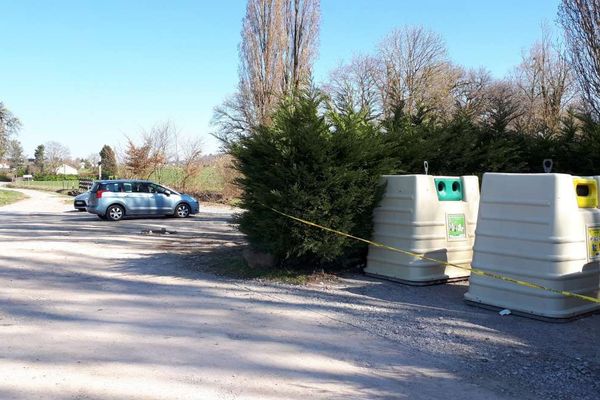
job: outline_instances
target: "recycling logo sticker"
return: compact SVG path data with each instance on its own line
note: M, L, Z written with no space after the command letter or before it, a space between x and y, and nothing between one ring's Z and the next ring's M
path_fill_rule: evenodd
M449 241L456 240L464 240L467 238L466 233L466 223L464 214L447 214L447 236ZM598 228L600 232L600 227L598 227Z
M600 260L600 226L587 226L587 236L588 258L589 261L595 261Z

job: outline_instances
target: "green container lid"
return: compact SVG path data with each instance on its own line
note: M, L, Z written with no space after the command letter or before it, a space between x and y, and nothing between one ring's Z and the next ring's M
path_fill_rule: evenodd
M462 182L460 178L434 178L435 185L439 201L463 201L463 191Z

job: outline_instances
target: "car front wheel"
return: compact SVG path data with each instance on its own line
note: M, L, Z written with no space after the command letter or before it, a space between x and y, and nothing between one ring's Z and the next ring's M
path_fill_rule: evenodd
M190 214L190 208L187 204L183 203L177 206L175 212L175 216L179 218L185 218L189 216Z
M125 213L124 209L120 206L116 205L112 205L114 206L111 206L107 209L106 214L107 219L111 220L112 221L118 221L122 219L124 217Z

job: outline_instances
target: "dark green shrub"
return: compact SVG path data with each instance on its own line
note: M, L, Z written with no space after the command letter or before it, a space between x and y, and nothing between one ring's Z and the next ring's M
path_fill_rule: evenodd
M406 118L402 121L394 120L385 122L386 129L398 144L397 161L397 169L403 173L416 174L424 174L423 161L429 161L429 174L442 175L480 175L484 172L519 172L526 168L526 164L523 160L521 137L511 132L496 132L490 129L476 125L470 119L458 114L451 120L443 124L425 123L416 125Z
M118 169L116 158L116 156L112 148L108 145L104 145L99 153L101 159L102 169L102 179L109 179L114 176L117 175Z
M484 172L543 173L543 160L549 158L554 160L554 172L568 173L578 175L595 175L599 173L600 157L600 125L584 115L571 114L563 120L562 130L554 135L528 134L507 130L499 130L476 123L462 115L456 115L451 120L440 123L428 123L414 124L409 118L391 119L383 123L391 136L395 137L399 145L397 169L403 173L423 173L423 161L428 160L431 174L442 175L461 175L472 174L481 176Z
M275 114L271 125L258 127L248 136L229 146L230 153L236 158L235 165L243 177L238 181L243 191L241 207L246 210L239 219L240 228L254 248L273 254L281 263L290 266L330 266L353 257L364 257L366 246L350 239L293 221L272 211L270 207L291 215L364 238L370 237L372 229L372 213L382 194L380 175L392 172L393 158L398 147L363 115L350 112L342 114L326 110L324 98L317 94L305 94L284 102Z
M511 172L534 173L543 172L542 161L551 157L555 163L554 171L582 175L597 175L600 162L600 126L589 118L573 114L564 120L562 131L550 136L539 134L527 134L480 123L467 116L458 114L448 121L417 120L403 115L395 116L378 126L359 113L331 111L319 94L297 96L283 103L268 126L260 126L238 141L229 145L229 151L235 158L235 164L242 177L238 181L243 193L240 205L245 211L239 219L240 228L254 248L270 253L287 266L329 266L349 260L364 260L366 246L358 242L293 221L274 212L270 207L291 215L364 238L369 238L372 230L372 213L381 196L380 175L391 173L423 173L423 161L429 161L431 175L481 175L486 172Z

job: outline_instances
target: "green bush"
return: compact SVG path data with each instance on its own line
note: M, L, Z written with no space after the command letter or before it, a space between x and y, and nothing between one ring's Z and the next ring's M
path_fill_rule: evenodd
M468 119L458 115L454 119L445 124L428 124L414 125L406 124L392 127L390 131L401 146L398 155L398 169L407 173L424 173L423 161L429 161L429 174L442 175L479 175L485 172L518 172L528 169L524 160L522 136L510 132L500 133L476 125ZM539 166L543 165L540 159Z
M237 181L243 191L240 205L245 211L238 220L240 227L254 248L274 255L285 267L326 267L352 260L364 260L366 246L341 236L294 221L273 211L270 207L288 214L363 238L369 238L372 230L372 213L384 190L379 185L379 175L393 173L423 173L423 161L429 161L430 175L481 175L486 172L543 173L542 161L547 158L554 159L554 171L579 175L598 175L600 162L600 125L585 115L570 114L563 122L561 131L552 135L528 134L507 129L506 124L486 124L459 113L447 121L418 120L404 115L393 116L378 126L359 113L334 111L328 108L326 99L315 93L286 100L275 113L270 124L253 129L247 136L229 144L229 150L242 177Z
M303 94L283 103L274 115L271 125L258 127L248 136L231 145L229 151L235 158L236 167L242 175L238 182L243 190L240 206L246 211L238 218L241 230L255 249L271 253L283 265L299 267L313 266L328 267L366 254L366 246L350 239L293 221L272 211L270 207L294 216L367 239L372 233L372 213L383 192L380 182L380 175L392 172L397 145L362 115L351 112L339 113L326 109L325 100L320 94Z
M35 174L34 176L34 180L39 181L76 181L80 179L81 178L77 175L47 174Z
M384 122L385 129L394 137L400 147L397 156L397 169L403 173L424 173L422 161L428 160L430 174L441 175L481 175L486 172L527 173L544 173L543 160L548 158L554 161L553 172L567 173L577 175L596 175L600 172L596 166L600 165L600 125L584 115L571 115L563 121L562 131L552 136L534 135L508 130L498 131L489 126L483 125L461 115L455 115L450 121L414 124L409 118L392 119Z

